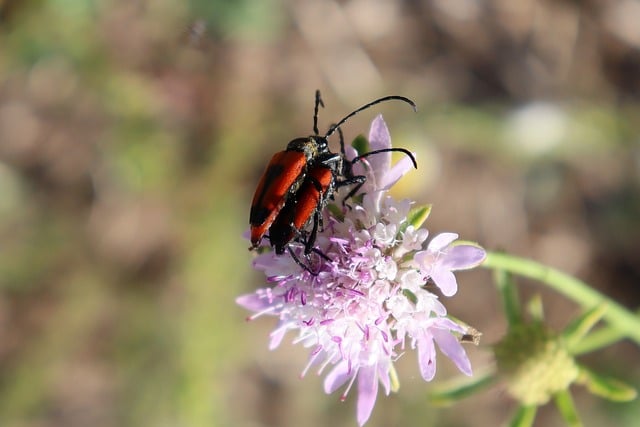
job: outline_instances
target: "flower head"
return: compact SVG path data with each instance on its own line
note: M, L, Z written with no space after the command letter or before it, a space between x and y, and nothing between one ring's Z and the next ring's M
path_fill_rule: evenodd
M458 243L456 233L438 234L428 242L429 232L420 226L426 215L416 215L426 210L413 208L410 200L395 201L386 191L411 169L411 161L407 157L392 166L389 152L370 156L354 164L354 173L363 175L368 179L344 209L340 203L323 211L324 229L319 232L314 246L321 255L312 254L314 274L298 265L289 254L279 256L272 252L263 252L254 259L253 267L264 272L270 286L238 298L237 303L254 313L253 318L266 314L278 317L279 323L271 335L270 348L276 349L288 331L296 332L294 342L310 349L309 361L302 374L315 367L319 375L326 372L324 391L331 393L344 386L342 400L356 383L358 393L357 418L361 426L367 421L373 409L380 383L386 395L393 389L394 363L409 348L418 350L420 373L426 381L433 380L436 370L436 346L466 375L472 374L470 362L458 338L467 332L467 327L447 317L447 312L437 295L424 286L431 280L447 297L455 294L458 286L452 271L478 266L486 256L484 250L475 245ZM378 116L372 123L368 140L371 150L391 147L390 135L382 117ZM303 245L292 242L292 250L303 260ZM352 160L357 154L355 149L348 147L347 158Z

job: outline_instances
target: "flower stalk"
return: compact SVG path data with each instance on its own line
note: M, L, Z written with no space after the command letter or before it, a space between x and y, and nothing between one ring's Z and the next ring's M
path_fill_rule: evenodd
M489 252L482 266L489 269L503 271L537 280L574 301L583 308L590 309L606 301L607 309L603 317L606 322L628 338L640 345L640 316L634 314L619 304L600 293L583 282L556 269L542 265L534 261L498 252Z

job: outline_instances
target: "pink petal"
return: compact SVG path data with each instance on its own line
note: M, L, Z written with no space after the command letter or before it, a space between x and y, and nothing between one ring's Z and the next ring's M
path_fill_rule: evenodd
M391 140L389 131L387 126L381 114L377 115L371 123L369 135L369 143L372 151L375 150L391 148Z
M348 381L354 373L348 371L348 362L344 360L337 364L325 378L324 383L324 389L325 393L330 394L334 392Z
M455 336L454 336L448 331L440 329L432 329L433 336L443 354L444 354L450 359L451 359L461 372L468 376L472 375L471 363L463 347Z
M449 318L444 317L437 319L434 323L434 327L440 329L444 329L450 331L458 332L462 334L466 333L467 329L462 326Z
M425 332L423 336L418 338L417 344L419 365L422 378L426 381L430 381L435 377L436 367L435 348L433 342L432 336Z
M428 249L433 252L441 251L447 247L447 246L458 238L458 234L454 233L440 233L432 239L428 245Z
M358 392L357 415L358 424L361 426L365 424L369 418L371 414L375 404L378 389L377 370L377 365L360 367L358 374Z
M369 144L371 151L382 149L386 149L391 147L391 138L387 127L381 115L379 115L372 121L369 134ZM385 175L390 168L391 160L391 152L382 152L384 153L375 154L367 157L373 171L374 175L378 181Z
M375 157L378 155L373 155L370 157L365 158L352 165L351 173L355 176L366 176L366 181L358 193L366 193L374 191L376 188L376 177L370 159ZM351 160L357 156L358 152L351 146L346 146L345 149L347 159Z
M446 308L441 302L436 299L434 299L431 303L431 309L433 312L439 316L446 316L447 312Z
M282 327L273 331L270 335L269 350L273 350L277 348L281 343L288 329L289 328L283 327Z
M363 175L369 178L371 166L368 162L367 158L363 159L352 165L352 171L353 175ZM350 145L345 145L345 152L347 160L352 160L360 154Z
M443 268L438 265L431 272L430 276L431 278L445 296L450 296L454 295L457 291L458 286L454 275L449 269Z
M358 154L358 153L355 148L354 148L350 145L345 145L345 154L347 159L349 160L353 160Z
M387 190L392 187L395 183L407 173L413 169L413 164L410 158L406 155L395 164L379 179L378 188L380 190Z
M276 252L266 252L259 255L253 259L252 263L255 269L264 271L267 276L277 276L282 277L295 274L299 272L299 267L289 256L279 256L274 253Z
M391 388L389 372L389 367L387 363L378 363L378 379L382 384L385 390L385 395L389 395Z
M257 312L261 311L265 309L271 305L268 298L261 298L253 292L252 294L248 294L242 295L236 298L235 302L242 307L250 311Z
M459 245L451 247L448 251L446 255L441 261L441 266L453 270L469 269L478 266L486 257L486 253L483 248L471 245Z
M434 258L432 253L428 251L419 251L414 254L413 259L417 265L423 272L428 273L433 265Z

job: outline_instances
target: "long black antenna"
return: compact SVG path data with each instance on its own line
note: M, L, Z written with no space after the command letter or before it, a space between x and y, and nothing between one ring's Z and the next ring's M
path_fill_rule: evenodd
M333 134L337 129L349 119L360 112L373 106L379 103L391 100L399 100L407 103L412 106L413 110L417 112L417 107L415 103L408 98L400 96L392 95L377 99L353 111L346 116L342 119L336 124L331 126L329 130L325 136L326 139ZM317 102L319 95L319 90L316 93L316 112L317 110ZM317 133L317 125L315 125L313 130ZM315 118L317 120L317 114Z
M324 104L321 98L320 90L316 90L315 98L314 115L313 120L314 124L313 127L314 133L315 135L319 135L318 124L318 118L319 106L322 106L324 109Z
M386 152L401 152L407 155L411 160L415 169L417 169L417 162L413 154L408 150L404 148L397 147L389 148L380 149L368 152L358 156L351 160L351 165L371 155Z

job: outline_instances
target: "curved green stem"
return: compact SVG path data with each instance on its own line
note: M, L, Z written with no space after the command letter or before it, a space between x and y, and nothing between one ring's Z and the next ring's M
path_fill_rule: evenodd
M635 315L624 307L595 290L585 283L575 278L550 267L545 266L533 261L502 253L489 252L482 266L494 270L501 270L540 281L560 293L566 296L585 308L590 309L606 300L607 310L603 317L611 326L617 329L629 338L640 344L640 317Z

